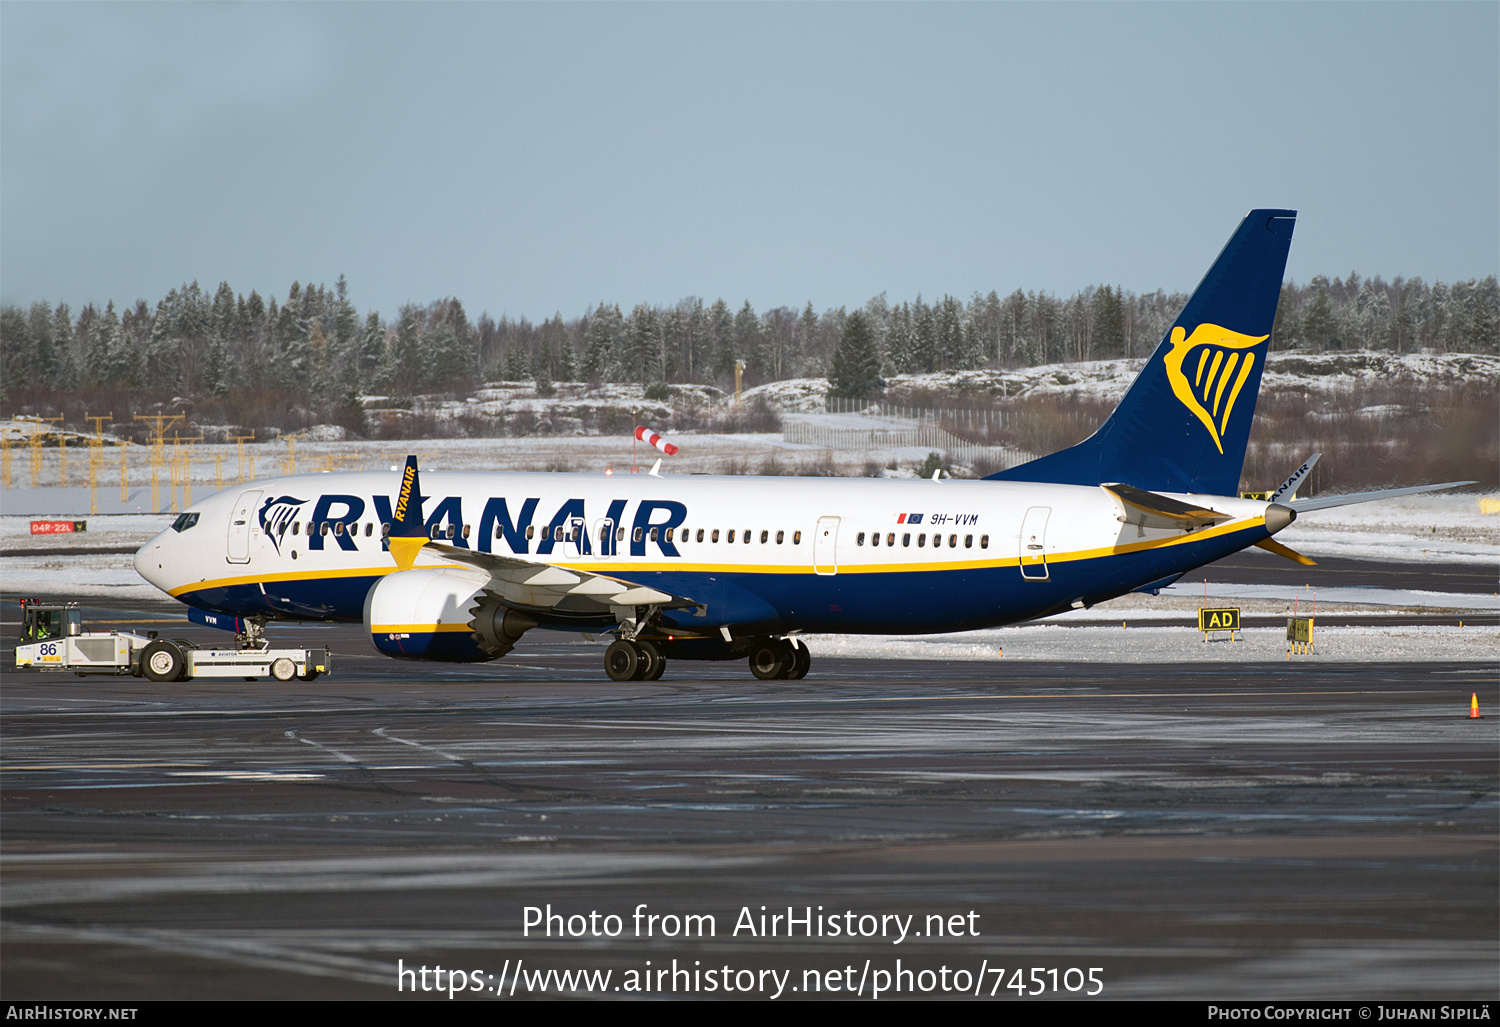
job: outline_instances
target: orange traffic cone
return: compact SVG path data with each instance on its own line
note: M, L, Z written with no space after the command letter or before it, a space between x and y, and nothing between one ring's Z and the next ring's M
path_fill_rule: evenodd
M1469 715L1469 719L1483 719L1479 713L1477 701L1477 693L1473 693L1471 696L1471 711Z

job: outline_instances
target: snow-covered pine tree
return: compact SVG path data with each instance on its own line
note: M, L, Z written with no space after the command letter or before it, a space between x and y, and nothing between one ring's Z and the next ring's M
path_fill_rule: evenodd
M833 354L828 378L830 398L867 400L884 388L880 373L880 356L876 348L874 332L864 311L855 309L846 316L840 341Z

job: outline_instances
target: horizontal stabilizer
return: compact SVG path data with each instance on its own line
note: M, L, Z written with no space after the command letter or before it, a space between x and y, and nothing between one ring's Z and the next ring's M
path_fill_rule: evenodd
M1315 566L1317 562L1272 539L1268 538L1253 544L1257 547L1305 566Z
M1475 481L1456 481L1441 484L1418 486L1358 493L1326 496L1312 499L1298 500L1284 504L1299 512L1334 508L1378 500L1417 494L1475 484Z
M1214 523L1232 519L1232 515L1191 505L1169 497L1121 483L1106 483L1100 486L1117 497L1124 503L1153 515L1184 523Z

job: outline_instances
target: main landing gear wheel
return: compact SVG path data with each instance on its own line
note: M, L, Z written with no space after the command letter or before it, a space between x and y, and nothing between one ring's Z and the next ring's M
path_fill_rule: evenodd
M641 653L634 643L628 640L621 639L614 642L605 650L605 668L610 679L616 681L625 681L635 679L640 668L641 660Z
M795 644L785 638L760 640L751 650L748 662L753 675L760 680L785 679L802 679L810 668L810 654L805 644Z
M658 648L650 642L636 642L642 656L642 663L637 675L637 680L659 680L664 673L666 661Z
M793 664L786 675L787 679L799 680L805 677L810 667L810 652L805 644L799 643L792 648L792 656Z
M180 649L171 641L158 639L148 644L141 656L140 665L145 676L153 682L166 682L177 681L183 676L185 669L185 660Z
M284 682L292 680L296 675L296 668L294 663L290 658L282 657L273 661L270 667L271 676L278 681Z
M614 681L639 680L659 680L664 673L666 660L657 647L649 642L620 639L611 644L605 651L605 665L608 676Z
M766 680L784 678L791 662L792 662L788 644L781 640L773 639L767 639L756 642L752 647L748 661L752 673L757 679Z

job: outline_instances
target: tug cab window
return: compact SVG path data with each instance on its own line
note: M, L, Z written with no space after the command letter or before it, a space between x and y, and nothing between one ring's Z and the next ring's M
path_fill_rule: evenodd
M171 524L171 528L179 533L188 530L197 524L200 516L197 512L180 514Z
M81 611L76 609L63 609L41 610L34 608L28 608L23 611L21 638L22 643L27 643L63 637L81 632Z

